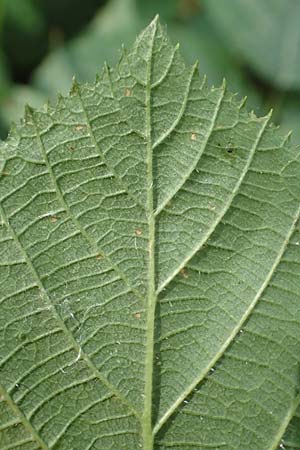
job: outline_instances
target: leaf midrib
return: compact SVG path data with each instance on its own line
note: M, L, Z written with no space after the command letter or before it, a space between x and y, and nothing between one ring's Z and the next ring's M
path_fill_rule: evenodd
M151 92L152 60L154 41L156 33L158 16L154 19L150 47L150 56L147 62L146 83L146 95L145 102L146 110L145 125L147 141L146 161L147 171L147 209L149 232L148 255L149 259L148 264L148 285L147 308L146 335L145 383L144 394L144 406L142 427L144 450L153 450L154 444L154 438L152 426L153 390L154 354L154 339L156 298L155 273L155 226L154 203L153 180L153 157L152 134L151 111Z

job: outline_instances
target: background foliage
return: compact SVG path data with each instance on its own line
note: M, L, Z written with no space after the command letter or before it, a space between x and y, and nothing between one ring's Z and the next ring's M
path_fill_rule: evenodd
M293 142L300 142L300 7L298 2L293 0L254 0L250 2L241 0L106 0L75 0L0 0L0 126L2 137L6 136L11 121L23 115L24 103L39 107L49 97L53 99L58 91L64 93L68 90L74 73L81 80L91 80L105 60L110 64L115 63L120 41L128 46L139 32L157 12L168 25L168 31L174 42L180 41L182 52L189 62L200 61L200 72L207 74L209 83L219 85L225 76L230 89L248 97L248 104L259 115L266 113L270 108L274 109L273 120L287 130L294 129Z

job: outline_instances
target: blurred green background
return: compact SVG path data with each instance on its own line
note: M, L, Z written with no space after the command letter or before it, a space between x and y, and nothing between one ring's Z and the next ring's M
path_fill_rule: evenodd
M73 74L81 81L92 81L105 62L113 65L118 59L122 42L128 47L157 12L167 25L169 33L174 43L180 42L182 52L189 63L199 60L201 74L206 74L211 85L220 85L224 76L231 91L238 92L241 97L247 95L249 109L253 109L258 115L266 114L270 108L274 109L273 121L283 126L286 131L293 129L293 141L300 144L300 0L83 0L0 0L0 136L5 139L12 121L17 121L23 114L25 102L38 108L49 98L53 100L58 92L66 94L69 90Z

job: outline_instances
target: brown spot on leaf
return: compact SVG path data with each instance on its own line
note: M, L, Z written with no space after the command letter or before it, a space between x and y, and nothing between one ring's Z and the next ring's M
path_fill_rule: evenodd
M75 131L81 131L85 129L87 127L84 125L76 125L75 127Z
M137 236L141 236L142 234L142 230L138 228L135 230L135 235Z
M100 252L96 255L96 259L99 260L103 259L103 254Z
M188 278L188 273L186 269L187 268L182 268L180 271L181 276L184 278Z
M196 141L197 140L197 136L196 133L192 133L191 136L191 140Z
M54 215L55 216L51 216L50 218L50 222L52 223L56 223L58 219L58 217Z
M125 95L126 97L130 97L131 95L131 90L128 88L126 88L125 91Z
M140 312L136 312L135 314L134 312L134 316L138 321L141 317L141 313Z

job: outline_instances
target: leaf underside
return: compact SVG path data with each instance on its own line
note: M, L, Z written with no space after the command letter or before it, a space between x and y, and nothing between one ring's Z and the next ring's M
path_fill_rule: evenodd
M296 421L299 403L300 307L299 153L278 130L269 124L270 117L259 118L244 111L243 104L224 87L209 89L194 67L187 67L157 18L141 34L130 52L123 51L117 68L106 68L93 85L74 84L69 96L39 112L27 108L25 120L13 130L8 141L0 146L1 177L0 182L0 449L114 450L277 449L291 421Z

